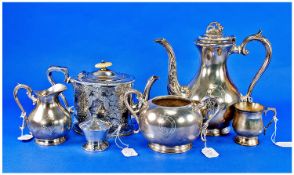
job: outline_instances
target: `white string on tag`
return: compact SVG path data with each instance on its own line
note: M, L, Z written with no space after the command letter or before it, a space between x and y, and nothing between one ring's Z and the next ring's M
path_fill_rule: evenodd
M207 158L214 158L219 156L219 153L211 147L207 147L207 140L206 138L208 125L211 119L212 119L211 115L209 118L204 124L202 128L201 135L201 140L204 142L204 146L201 151Z
M31 132L29 133L31 134L24 134L25 125L26 123L25 124L26 117L26 113L24 112L22 112L20 116L21 119L22 117L22 126L19 127L20 131L21 129L21 134L17 139L21 141L27 141L33 138L33 136Z
M276 116L276 115L273 116L274 126L274 131L272 135L271 134L271 139L272 143L273 143L278 146L281 147L292 147L292 142L276 142L277 125L278 119Z
M138 154L133 148L129 148L129 145L125 143L121 140L119 135L122 125L118 125L120 126L114 131L115 135L115 143L118 148L122 149L121 151L124 156L127 157L138 156ZM118 144L117 140L118 140L120 144ZM124 146L121 146L122 145Z

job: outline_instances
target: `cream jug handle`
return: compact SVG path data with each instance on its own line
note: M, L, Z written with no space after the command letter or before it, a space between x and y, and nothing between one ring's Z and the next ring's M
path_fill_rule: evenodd
M34 106L37 100L32 94L32 89L28 86L24 84L18 84L14 89L13 93L14 99L16 102L18 106L22 112L22 116L26 117L26 112L20 102L18 98L18 93L19 89L24 89L28 92L26 93L29 98L33 101L33 104Z
M250 52L246 49L246 45L251 41L257 41L261 42L264 46L266 50L266 56L264 62L258 71L255 75L249 87L247 92L246 97L250 97L253 89L257 82L260 78L262 74L263 74L267 67L270 62L272 54L272 48L270 43L267 38L265 38L262 34L261 29L258 33L251 35L244 39L242 43L238 48L238 46L234 46L232 49L232 53L240 53L244 55L248 55L249 53Z
M124 94L124 102L126 106L131 113L135 118L138 124L139 124L139 119L138 114L144 106L148 105L146 100L144 98L142 93L136 90L132 89L128 91ZM137 99L138 99L138 104L132 104L131 106L130 102L132 98L131 97L132 94L135 94ZM140 130L140 127L137 131L133 131L136 133Z
M70 81L69 73L68 72L68 68L59 66L50 66L47 71L47 77L49 82L53 85L57 84L56 83L53 79L52 76L52 72L61 72L63 73L65 77L64 82L69 83ZM72 112L71 107L70 109L67 101L64 95L62 94L64 93L60 93L60 96L63 101L64 104L66 108L70 113Z

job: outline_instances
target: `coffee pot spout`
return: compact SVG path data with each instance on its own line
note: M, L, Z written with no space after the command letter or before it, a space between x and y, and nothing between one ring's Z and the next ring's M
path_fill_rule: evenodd
M165 38L160 38L162 39L157 39L154 41L162 45L166 50L168 54L169 61L168 70L168 91L170 95L177 95L185 97L189 97L190 95L190 90L185 86L181 86L178 81L176 65L176 59L175 54L172 47L171 46Z

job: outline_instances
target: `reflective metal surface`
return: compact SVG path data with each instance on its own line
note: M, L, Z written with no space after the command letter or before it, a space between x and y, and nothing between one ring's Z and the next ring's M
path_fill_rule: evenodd
M172 95L168 96L160 96L147 101L143 97L141 93L135 90L129 90L125 95L125 103L128 108L136 118L139 124L140 128L144 136L149 142L149 147L155 151L163 153L181 153L187 151L191 148L193 141L199 136L202 129L203 118L201 109L208 110L205 105L199 102L193 102L186 98ZM128 98L130 94L136 94L139 101L139 108L135 108L129 104Z
M189 98L193 100L200 100L208 94L218 97L218 102L227 106L218 115L210 121L208 135L220 135L229 133L229 129L228 127L232 118L232 113L231 106L240 101L241 94L240 94L235 86L231 81L227 69L226 61L229 55L235 53L246 55L249 53L246 49L246 45L251 41L258 41L262 43L266 49L266 57L264 63L255 76L249 87L248 94L245 96L250 96L252 90L256 83L267 67L270 61L272 51L270 43L266 38L262 36L261 32L246 37L240 46L236 46L235 40L235 36L222 36L223 27L218 22L213 22L208 25L205 35L199 37L196 44L201 54L201 64L200 68L188 86L181 86L178 81L176 66L176 58L172 48L166 39L158 39L157 42L164 46L168 54L169 59L168 72L168 88L169 94L181 96ZM245 71L247 70L241 69Z
M67 108L62 106L59 101L58 95L66 89L65 85L59 84L54 85L47 90L39 91L33 91L28 85L18 84L14 90L14 98L16 102L20 108L25 117L26 123L30 131L35 138L36 143L40 145L57 145L64 142L71 128L72 121L71 119L70 110ZM36 106L27 118L26 113L19 101L18 96L18 92L20 88L26 89L28 96L33 102ZM36 97L33 96L36 95Z
M235 142L241 145L250 146L254 146L258 144L259 143L258 138L258 137L263 131L265 129L263 123L263 114L267 112L268 111L273 111L275 116L276 114L276 109L274 108L267 108L265 109L261 104L248 102L240 102L234 105L233 104L234 109L233 126L233 128L237 135L235 138Z
M108 132L111 127L111 123L103 121L95 117L92 118L79 124L79 126L82 130L86 138L87 142L87 143L83 145L83 148L87 151L103 151L108 148L109 145L107 141L106 140Z
M100 69L92 72L86 72L84 71L79 74L77 78L73 78L69 77L68 68L64 67L56 66L50 66L47 72L48 79L51 84L55 84L52 78L52 72L62 72L65 76L65 82L73 84L74 90L74 106L76 111L74 115L78 122L74 125L74 129L77 133L82 134L82 132L79 126L80 123L86 120L87 117L97 115L98 109L102 106L106 111L103 120L111 122L112 126L109 132L111 136L120 124L121 125L120 136L124 135L129 135L133 133L133 128L131 122L130 114L123 102L123 97L125 92L132 88L134 80L134 78L130 75L115 72L108 69L108 66L112 66L110 62L102 62L95 65L95 67ZM152 79L147 83L146 88L146 93L148 92L154 80Z

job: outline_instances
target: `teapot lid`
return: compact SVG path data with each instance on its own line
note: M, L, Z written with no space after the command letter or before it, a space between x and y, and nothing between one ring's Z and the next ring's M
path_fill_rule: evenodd
M203 35L198 37L197 42L196 44L201 46L218 45L231 45L235 43L235 37L233 36L223 36L223 32L222 34L224 28L223 27L220 23L216 22L212 22L207 26L206 33Z
M78 80L84 82L93 83L110 84L114 84L129 83L134 81L134 77L130 75L113 71L107 68L113 64L110 62L101 61L101 62L96 64L95 67L99 69L92 72L88 72L84 71L78 74Z

